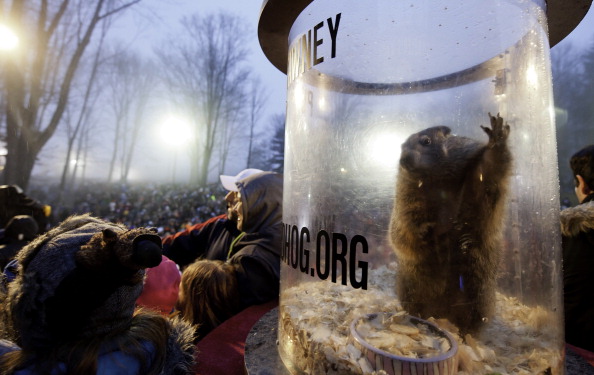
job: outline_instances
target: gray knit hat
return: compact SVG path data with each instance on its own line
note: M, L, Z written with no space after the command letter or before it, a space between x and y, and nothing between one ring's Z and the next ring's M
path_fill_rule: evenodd
M132 318L136 299L141 292L145 268L157 266L161 260L161 240L152 229L140 228L129 230L123 225L110 223L88 215L81 215L68 218L58 226L38 237L18 253L19 270L16 278L9 286L0 317L6 334L24 349L37 350L59 343L75 341L80 339L105 335L127 329Z

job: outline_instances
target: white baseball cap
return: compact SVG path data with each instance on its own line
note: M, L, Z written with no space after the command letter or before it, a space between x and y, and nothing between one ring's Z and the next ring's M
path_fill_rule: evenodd
M233 191L239 191L235 183L245 178L254 174L264 172L258 169L248 168L238 173L236 176L220 175L220 179L223 186L226 190Z

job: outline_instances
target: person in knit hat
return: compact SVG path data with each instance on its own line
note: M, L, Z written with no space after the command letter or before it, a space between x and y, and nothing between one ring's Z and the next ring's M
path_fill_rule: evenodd
M228 250L241 232L237 227L237 217L235 211L231 208L238 202L238 189L236 182L253 175L263 173L261 169L247 168L234 176L228 175L220 175L220 181L222 185L228 192L224 199L227 205L227 213L212 218L204 222L195 224L187 229L167 236L163 238L163 250L165 256L177 263L182 271L190 264L198 259L217 260L227 261L228 255Z
M15 280L9 284L7 293L0 298L0 373L24 375L35 374L190 374L194 365L194 327L178 319L169 319L159 314L135 309L135 303L142 290L146 268L155 267L162 261L161 240L153 230L145 228L128 229L123 225L110 223L88 215L78 215L68 218L56 227L35 239L17 254L18 270Z

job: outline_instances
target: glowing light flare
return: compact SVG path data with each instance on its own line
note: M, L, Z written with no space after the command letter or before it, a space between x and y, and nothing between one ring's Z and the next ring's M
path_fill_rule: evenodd
M181 146L185 144L191 137L191 127L187 121L177 116L170 116L164 120L159 130L160 134L159 134L161 141L172 146Z
M297 81L292 91L293 95L293 102L297 111L302 111L304 108L305 104L305 100L302 83L299 81Z
M532 65L527 68L526 73L526 77L527 83L531 86L537 86L538 84L538 74L534 66Z
M548 109L549 114L549 118L551 122L552 123L556 123L557 118L557 114L555 106L551 105ZM565 121L567 121L567 111L561 110L559 110L563 112L561 112L560 116L563 116Z
M11 50L15 49L18 45L19 39L15 33L11 29L4 25L0 24L0 50Z
M131 167L128 173L127 177L127 181L137 183L141 181L146 177L143 173L143 171L139 168Z
M395 133L383 132L375 133L369 140L368 145L368 155L373 162L380 167L393 168L397 165L400 157L401 149L400 145L404 142L404 138Z
M325 97L323 96L319 98L318 103L318 108L322 111L326 111L328 107L328 105Z

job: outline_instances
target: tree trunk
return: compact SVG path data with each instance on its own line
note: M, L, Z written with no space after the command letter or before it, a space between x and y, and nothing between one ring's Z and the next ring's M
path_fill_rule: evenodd
M117 119L116 122L116 126L113 145L113 149L108 172L107 180L111 183L113 179L113 176L118 156L118 152L120 147L120 138L121 118L116 114Z
M63 196L66 188L66 184L68 179L70 167L72 150L74 141L76 139L76 135L68 139L67 150L62 173L61 178L58 194L58 198L57 199L58 205L62 205Z
M5 64L3 94L7 99L7 155L3 179L6 184L17 184L26 191L38 155L44 146L53 136L62 118L67 105L73 80L84 52L89 44L95 28L100 21L140 1L132 0L115 8L107 9L105 14L100 14L104 7L105 0L81 3L93 8L89 19L80 19L75 28L71 29L72 33L59 38L68 25L62 21L70 2L65 0L50 9L47 2L42 2L35 20L31 22L29 13L26 19L24 9L30 10L26 1L13 1L10 11L10 17L15 24L25 25L32 36L33 46L20 54L16 60ZM56 55L57 51L73 51L63 56ZM64 73L59 75L58 65L64 66ZM41 115L47 110L47 119ZM72 40L77 41L72 45L67 44Z
M5 175L4 177L7 184L17 185L26 191L29 186L30 177L38 154L40 150L40 147L36 147L36 143L28 141L28 140L21 136L17 138L15 143L16 147L10 147L13 149L6 156Z

